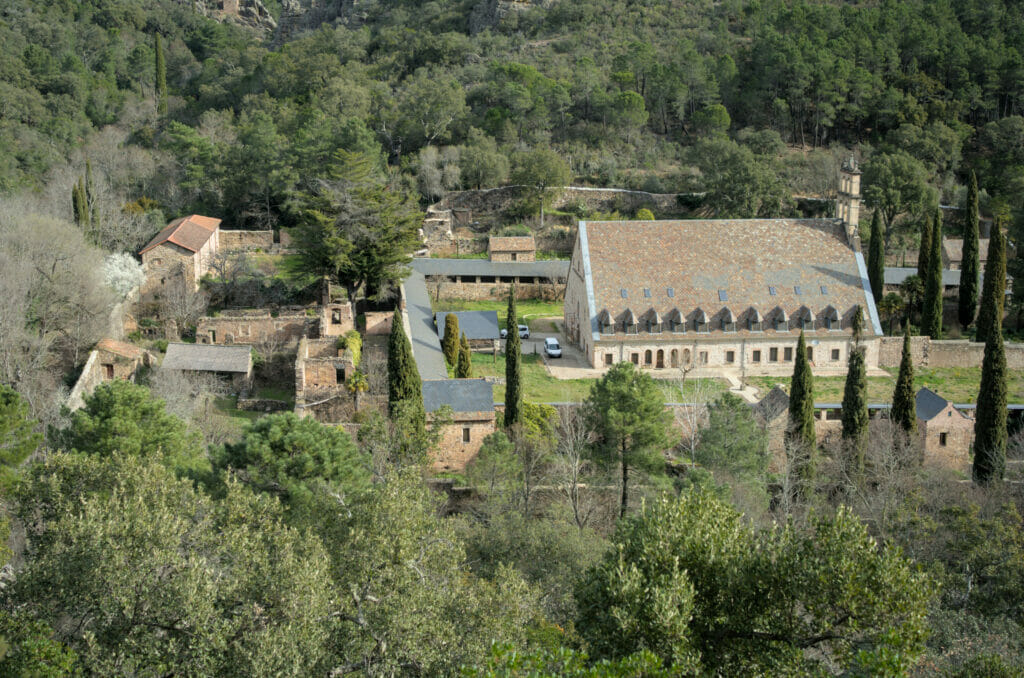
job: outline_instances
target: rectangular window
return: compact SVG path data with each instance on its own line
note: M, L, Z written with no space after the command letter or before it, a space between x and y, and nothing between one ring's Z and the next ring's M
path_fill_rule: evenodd
M104 376L105 379L109 380L114 378L114 364L103 364Z
M708 365L708 351L701 351L699 355L699 360L701 365Z
M620 289L620 294L621 298L625 299L628 297L626 289Z
M727 290L721 289L718 292L719 300L723 302L728 300Z
M723 321L722 325L723 331L728 332L736 332L736 324L733 322L725 322Z
M511 261L515 262L516 260L517 262L517 253L513 252L512 254L511 252Z
M763 328L763 323L751 320L749 323L749 330L753 332L761 332Z
M709 327L708 323L704 322L695 321L696 331L699 332L709 332Z
M813 361L813 347L807 347L806 350L806 354L808 361Z
M495 283L496 279L495 276L485 276L483 275L479 277L479 283Z
M948 433L943 432L939 434L939 442L940 446L947 446L947 437Z
M730 351L726 351L725 356L725 361L727 364L731 364L735 362L735 352L731 350Z
M827 295L828 293L828 287L823 285L819 287L822 295Z
M336 368L335 373L336 371L336 383L340 384L344 383L345 379L345 375L344 368Z
M666 289L666 293L669 298L673 298L674 296L674 288L670 287Z
M462 439L463 443L469 443L471 440L471 429L468 427L463 427L462 434Z
M761 351L759 350L754 350L752 353L752 362L759 363L761 360Z
M773 347L769 349L769 362L778 362L778 347Z
M644 288L643 291L643 295L646 299L651 297L651 292L650 288Z
M780 319L776 319L775 326L775 330L779 332L788 331L788 321Z
M777 295L777 288L774 286L769 286L769 293L772 297Z
M796 295L800 295L802 294L801 287L799 286L794 286L794 292Z
M637 353L632 353L631 356L631 362L635 365L639 365L639 354Z
M793 358L793 347L784 347L784 361L791 361Z
M831 360L834 361L839 361L840 359L840 349L832 349L831 354Z
M612 353L606 353L604 357L604 364L607 366L611 366L613 363L614 358Z

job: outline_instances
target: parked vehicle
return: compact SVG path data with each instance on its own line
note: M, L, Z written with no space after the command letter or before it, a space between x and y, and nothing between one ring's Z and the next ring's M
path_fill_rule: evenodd
M544 341L544 350L547 356L551 358L560 358L562 354L562 351L557 339L548 337Z
M520 324L516 327L518 327L518 332L520 337L527 340L530 336L530 331L528 326ZM500 331L500 337L503 339L507 337L507 329L503 328Z

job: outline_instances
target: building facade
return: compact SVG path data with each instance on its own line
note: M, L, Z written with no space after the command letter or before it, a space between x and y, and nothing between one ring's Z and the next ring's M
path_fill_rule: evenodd
M489 237L488 242L488 252L490 261L497 262L532 262L536 260L536 244L533 236L514 236L510 237Z
M851 238L848 224L838 220L770 220L646 221L580 222L571 260L564 306L566 339L582 351L593 368L603 368L625 360L647 369L735 368L748 375L790 372L799 333L804 331L811 365L843 368L853 345L853 320L859 311L862 315L862 340L868 366L878 365L877 337L882 335L859 243Z
M146 279L141 290L142 295L159 294L160 290L180 277L190 284L193 289L198 289L201 278L207 272L211 258L218 251L221 220L194 214L173 221L139 251L146 273Z

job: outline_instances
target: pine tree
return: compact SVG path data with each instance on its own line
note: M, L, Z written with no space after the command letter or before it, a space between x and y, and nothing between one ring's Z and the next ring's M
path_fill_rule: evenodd
M943 307L942 262L941 253L942 237L941 210L936 210L934 226L931 232L930 249L927 263L928 267L924 280L925 290L924 306L922 316L922 334L926 334L933 339L941 338Z
M786 433L787 448L794 454L793 468L799 487L797 494L804 494L804 488L810 486L815 472L816 434L814 419L813 378L807 357L805 336L802 329L798 341L793 375L791 381L788 425Z
M917 425L916 412L916 399L913 385L914 371L910 348L910 334L909 323L904 335L903 351L892 402L891 418L903 431L910 435L916 432Z
M522 404L523 398L521 380L521 341L518 330L515 286L513 283L510 287L507 315L507 333L505 350L506 364L506 378L505 409L504 420L507 428L522 421Z
M979 204L977 180L975 172L971 171L966 204L964 208L963 242L960 284L958 292L958 316L960 324L964 329L974 323L978 301L978 291L980 264L979 259L979 222L978 218Z
M472 373L471 352L468 340L464 332L459 343L458 361L455 372L456 378L472 378Z
M167 86L166 69L163 45L161 34L157 33L155 37L155 83L157 99L157 110L158 114L163 115L167 113Z
M416 403L422 408L422 383L415 362L409 340L404 330L401 311L396 308L394 314L388 344L388 391L389 409L393 414L397 403L404 401L412 401Z
M918 256L918 269L917 274L920 279L924 281L929 270L929 258L932 251L932 220L926 216L922 222L920 233L920 244Z
M1005 237L1002 232L1002 223L1006 217L1005 212L996 217L991 233L983 283L982 297L977 320L975 342L987 342L988 337L998 323L1000 329L1004 311L1006 270L1005 245Z
M875 302L879 303L884 293L884 239L881 222L880 211L876 209L872 217L870 235L868 259L868 276Z
M850 457L850 471L863 471L863 458L864 448L867 438L869 418L866 397L867 382L863 347L855 345L850 354L842 404L842 439L847 444Z
M977 403L972 474L976 483L985 484L995 480L1002 480L1005 473L1007 437L1007 395L1005 351L1001 328L1001 319L997 316L985 346L980 387Z
M460 331L458 317L452 313L448 313L445 317L444 335L441 342L442 350L447 363L453 367L456 366L458 359Z

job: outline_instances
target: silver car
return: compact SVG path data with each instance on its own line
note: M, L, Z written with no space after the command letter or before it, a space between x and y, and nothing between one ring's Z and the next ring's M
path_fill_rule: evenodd
M530 337L530 331L528 326L520 324L521 325L517 325L520 338L527 339ZM507 329L503 328L500 331L500 337L503 339L507 337Z
M544 339L544 350L547 356L551 358L560 358L562 354L562 351L557 339L549 337Z

